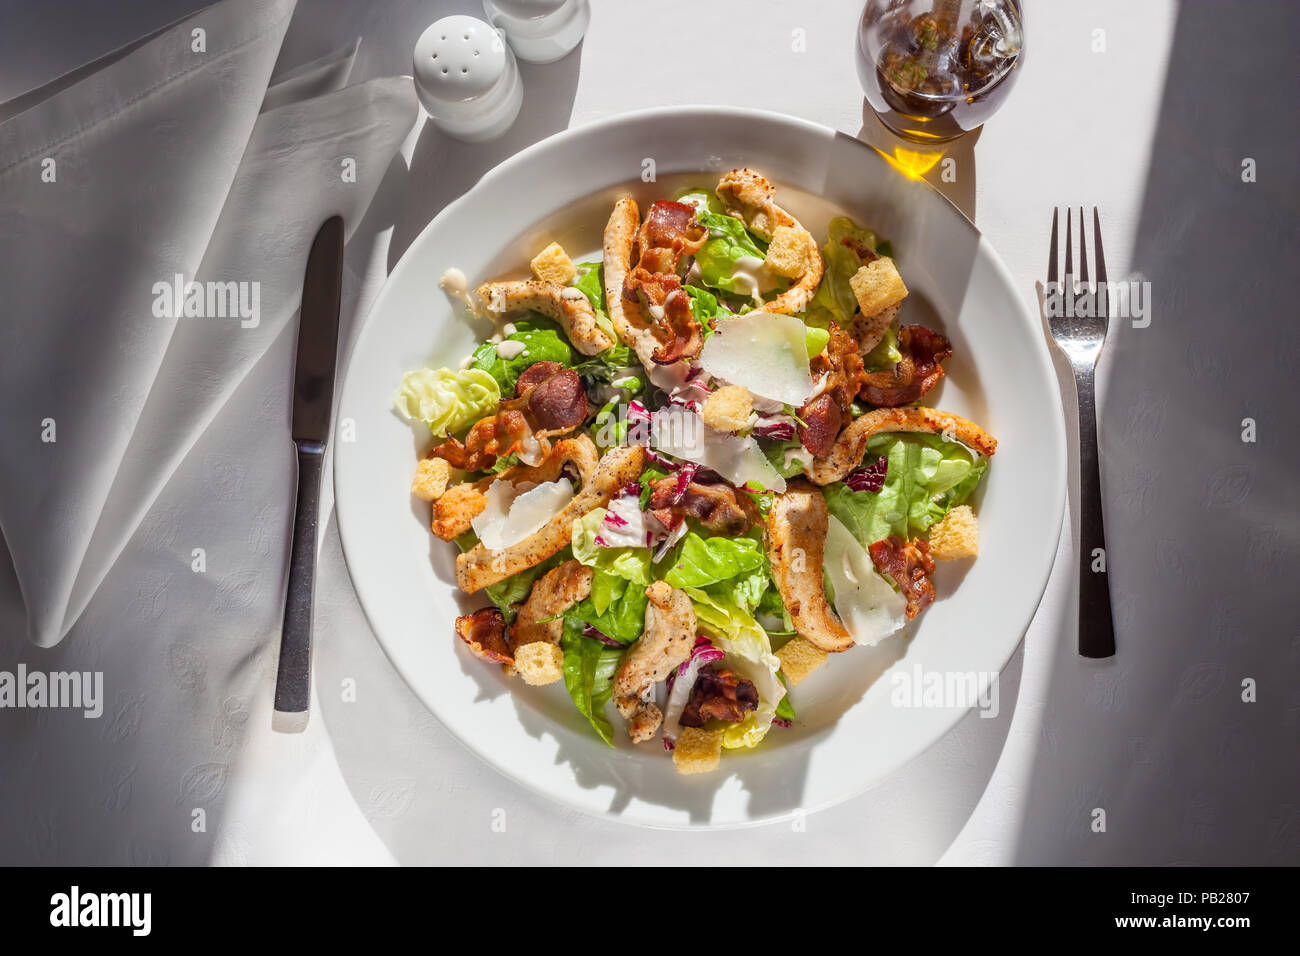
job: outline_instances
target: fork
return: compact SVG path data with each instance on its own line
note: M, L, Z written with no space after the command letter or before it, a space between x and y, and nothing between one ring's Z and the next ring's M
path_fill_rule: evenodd
M1071 211L1068 207L1065 235L1065 283L1058 283L1058 240L1059 208L1053 211L1047 280L1048 301L1058 289L1062 306L1060 316L1047 309L1050 332L1056 344L1072 363L1078 402L1080 459L1080 536L1078 654L1088 658L1107 658L1115 654L1113 622L1106 566L1105 539L1100 479L1095 398L1095 367L1106 337L1108 322L1106 274L1098 210L1094 207L1093 224L1097 287L1090 289L1084 213L1080 206L1079 242L1080 261L1078 277L1081 288L1075 286ZM1090 317L1076 315L1081 303L1092 304Z

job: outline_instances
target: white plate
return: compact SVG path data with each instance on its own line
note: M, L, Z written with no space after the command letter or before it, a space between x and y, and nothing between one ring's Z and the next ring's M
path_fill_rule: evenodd
M572 807L625 822L662 827L738 827L819 809L858 794L937 741L968 708L901 708L892 703L890 671L960 673L996 676L1014 651L1036 610L1053 561L1065 499L1066 458L1058 387L1037 318L1025 306L1006 267L972 224L931 187L897 173L879 154L848 136L805 121L756 111L716 108L674 108L637 113L561 133L509 159L443 212L417 238L392 272L359 336L343 385L339 418L355 422L355 441L335 443L336 508L348 567L370 623L389 657L422 701L473 752L518 783ZM460 267L474 284L505 274L523 274L532 255L553 239L572 252L599 250L601 230L616 197L630 190L640 202L663 197L685 183L716 185L720 169L751 165L778 184L778 199L820 239L834 214L847 214L891 240L909 290L902 319L942 329L955 347L944 382L926 401L978 421L1000 440L978 503L982 553L967 569L940 565L937 600L903 638L836 656L792 694L800 717L790 729L774 728L758 750L726 753L719 773L680 777L658 743L607 748L574 709L561 684L532 689L473 658L453 634L454 617L482 603L466 599L454 588L454 548L428 534L428 507L407 494L422 442L390 409L391 396L404 371L427 364L456 366L484 334L437 288L446 267Z

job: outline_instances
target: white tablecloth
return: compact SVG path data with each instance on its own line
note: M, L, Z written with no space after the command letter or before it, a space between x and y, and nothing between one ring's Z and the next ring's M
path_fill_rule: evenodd
M263 360L174 478L78 625L59 647L42 651L22 641L22 606L9 570L0 570L0 668L102 669L108 703L99 721L65 711L0 711L0 862L129 863L682 863L1065 863L1296 862L1300 819L1296 759L1296 604L1281 573L1299 544L1287 429L1297 403L1294 313L1279 291L1297 259L1296 131L1267 123L1266 102L1233 92L1294 33L1295 17L1283 4L1249 4L1268 25L1237 28L1202 3L1027 0L1028 54L1015 92L993 123L955 148L956 182L927 176L973 218L1000 251L1033 302L1053 205L1100 206L1111 278L1139 274L1153 282L1152 326L1114 328L1102 386L1102 450L1119 657L1090 663L1074 654L1074 542L1068 515L1055 569L1035 621L1003 675L998 718L966 717L947 738L872 791L796 825L707 834L646 831L583 816L530 795L468 754L416 701L376 644L351 591L331 514L321 551L313 720L301 737L271 734L270 707L292 487L286 404L293 349L291 329ZM469 147L417 125L348 249L343 325L348 343L392 264L433 215L500 159L553 132L633 108L700 101L787 111L884 144L854 77L855 0L661 0L649 17L644 4L598 0L584 46L556 65L523 67L525 102L518 124L499 142ZM25 6L0 35L0 99L7 99L202 5L191 0L156 0L108 9L89 2ZM444 13L478 11L472 2L301 0L279 60L284 70L363 36L352 81L410 71L409 52L422 28ZM1256 160L1258 182L1241 182L1244 158ZM1240 439L1245 417L1257 420L1257 442ZM1242 702L1244 679L1258 682L1258 702ZM700 72L731 61L735 72L713 79ZM654 54L655 70L637 69L631 55ZM1259 340L1272 309L1285 325ZM207 570L191 570L192 549L202 547ZM1095 807L1106 810L1106 831L1095 831Z

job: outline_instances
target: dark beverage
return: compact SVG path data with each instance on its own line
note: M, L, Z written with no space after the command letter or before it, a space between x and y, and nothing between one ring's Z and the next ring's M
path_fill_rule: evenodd
M886 126L905 138L926 141L950 140L983 124L1003 103L1014 81L1023 52L1023 33L1019 0L871 0L865 8L859 30L858 71L868 102Z

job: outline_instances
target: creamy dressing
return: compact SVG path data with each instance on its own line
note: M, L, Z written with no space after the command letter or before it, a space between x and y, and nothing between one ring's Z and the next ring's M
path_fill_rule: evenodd
M501 341L497 346L497 353L502 359L509 360L517 357L525 350L526 346L524 342L516 340Z
M542 444L530 430L521 440L518 455L520 461L529 466L539 466L545 457L545 449Z
M476 297L472 297L469 292L467 278L464 272L458 268L453 267L447 269L443 274L438 283L439 287L452 297L462 302L471 314L477 318L483 318L483 307Z
M797 462L801 468L806 470L812 466L814 462L814 456L801 445L792 448L786 449L783 454L784 459L783 464L783 471L788 471L791 465Z
M732 278L733 284L740 293L749 296L757 307L761 307L763 303L762 294L777 287L780 282L768 271L764 260L754 256L743 256L736 260L733 269Z

